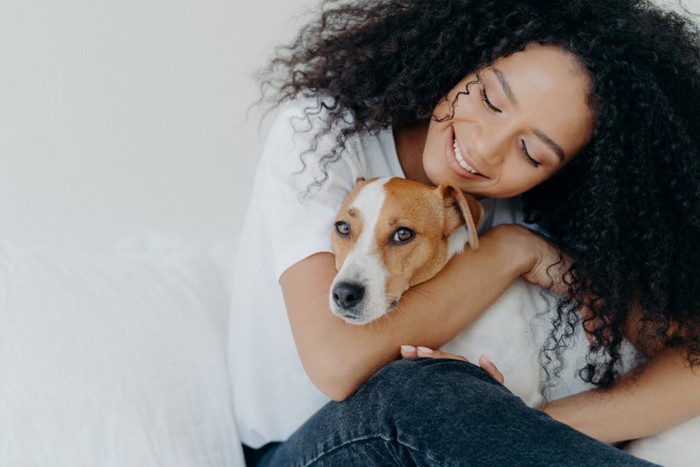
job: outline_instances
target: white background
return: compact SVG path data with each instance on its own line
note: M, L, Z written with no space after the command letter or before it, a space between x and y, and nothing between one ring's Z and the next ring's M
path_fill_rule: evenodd
M63 0L1 0L0 5L0 238L26 240L59 245L96 247L146 231L173 231L196 237L215 238L235 236L239 230L260 145L260 111L245 115L259 95L253 75L271 57L274 46L290 40L314 0Z
M0 238L93 248L148 231L171 231L205 239L238 235L262 138L259 112L245 113L259 95L252 75L268 61L274 46L290 40L307 11L318 6L315 0L67 0L1 0L0 5ZM694 11L700 11L700 0L685 2Z

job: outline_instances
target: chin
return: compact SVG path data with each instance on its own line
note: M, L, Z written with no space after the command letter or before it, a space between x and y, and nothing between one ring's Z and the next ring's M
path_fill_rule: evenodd
M462 185L459 179L448 166L440 165L438 161L431 161L428 163L424 164L425 175L432 185L436 186L442 183L450 183L458 187Z

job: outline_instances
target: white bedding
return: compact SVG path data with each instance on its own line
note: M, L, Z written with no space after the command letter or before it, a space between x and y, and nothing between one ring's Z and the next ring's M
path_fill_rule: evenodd
M235 256L235 240L203 243L155 234L125 243L111 251L89 254L0 241L0 467L90 467L97 466L240 467L244 464L232 408L226 356L227 318L230 304L229 287ZM679 427L629 446L628 450L638 456L667 465L692 465L700 457L700 445L694 441L700 431L700 417ZM584 389L569 370L564 377L571 385L556 388L562 394Z
M220 265L233 263L232 244L219 243L213 255L210 247L173 238L151 237L102 254L52 251L36 247L0 242L0 455L0 466L188 466L241 466L243 462L233 417L226 361L226 320L229 304L226 270Z

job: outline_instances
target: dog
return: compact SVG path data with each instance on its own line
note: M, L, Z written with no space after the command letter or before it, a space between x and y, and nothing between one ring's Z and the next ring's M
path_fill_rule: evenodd
M448 184L433 187L417 182L395 177L360 180L344 202L336 219L332 244L338 272L331 286L329 301L332 312L351 324L365 324L380 318L397 307L400 297L406 290L435 276L453 256L463 251L467 244L475 251L478 247L477 227L483 215L483 208L477 199ZM464 356L471 361L477 361L481 353L487 354L504 375L507 387L530 406L538 405L543 399L543 378L536 335L531 321L537 310L541 308L539 290L518 279L493 306L468 328L444 346L443 350ZM504 338L508 339L510 345L501 345Z
M335 234L331 240L338 271L331 289L331 310L352 324L365 324L378 318L396 305L402 293L411 287L429 279L442 269L451 256L463 250L467 241L475 249L479 247L476 226L483 212L480 202L471 197L466 197L451 186L443 186L433 189L424 184L403 179L386 179L358 180L356 187L346 199L335 221ZM467 228L459 229L466 224Z
M475 251L478 247L477 227L483 215L483 208L475 198L450 185L431 186L395 177L360 180L345 200L335 220L332 244L338 272L331 286L329 299L331 311L351 325L367 324L395 310L403 293L409 288L428 280L438 273L453 256L462 252L467 245ZM549 331L551 317L548 312L552 300L539 288L519 278L473 323L443 347L445 351L464 356L474 363L482 353L488 356L504 375L506 387L531 407L537 406L547 399L556 399L594 387L583 381L577 371L586 363L588 342L581 325L563 353L563 367L559 377L545 389L546 377L539 356ZM658 434L630 442L624 449L638 457L666 465L693 465L700 457L700 445L694 441L700 434L700 416ZM638 361L638 356L630 343L625 342L623 367L630 370Z

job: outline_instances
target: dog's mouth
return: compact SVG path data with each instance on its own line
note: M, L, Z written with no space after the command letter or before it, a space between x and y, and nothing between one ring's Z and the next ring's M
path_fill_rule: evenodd
M346 310L336 307L332 307L332 312L350 324L363 325L380 318L386 314L393 311L397 308L399 301L398 297L387 304L387 307L385 313L381 313L377 316L369 317L363 313L358 314L358 313Z
M371 321L363 317L348 313L341 313L337 315L350 324L362 325L366 324Z

